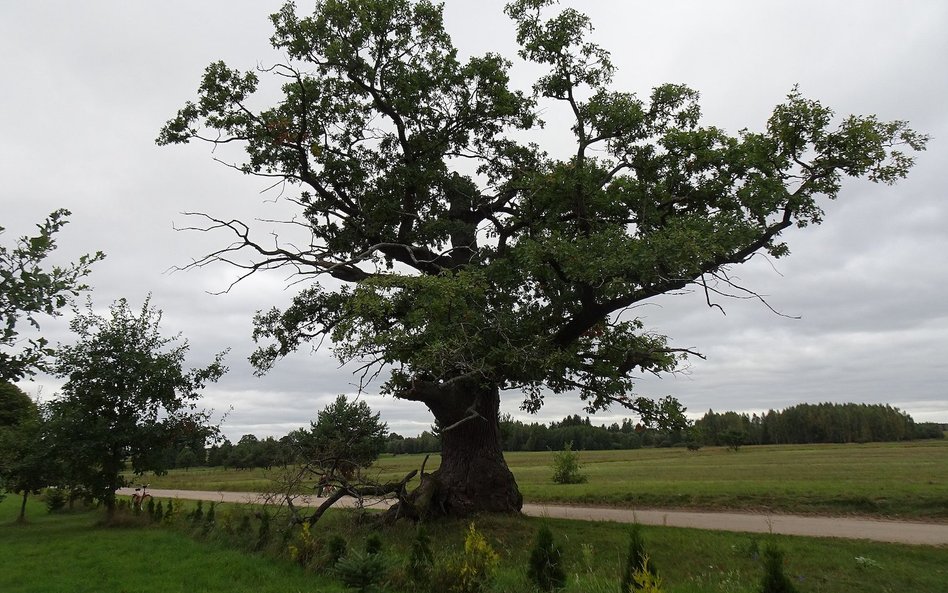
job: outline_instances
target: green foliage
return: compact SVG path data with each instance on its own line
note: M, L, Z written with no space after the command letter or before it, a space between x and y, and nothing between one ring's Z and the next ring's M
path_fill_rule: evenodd
M160 333L161 312L153 308L148 298L137 314L124 299L113 304L107 317L98 315L90 308L73 319L69 326L78 339L75 344L61 347L55 367L58 375L67 379L60 398L50 404L55 443L60 456L69 459L67 480L88 490L111 510L115 504L115 490L126 484L123 474L128 459L135 473L150 471L160 473L166 470L168 445L178 440L190 442L210 437L216 429L208 425L208 413L197 409L196 403L204 386L219 379L226 369L221 362L222 354L209 366L188 371L183 368L188 345L177 337L165 338Z
M657 572L653 562L647 552L644 540L641 533L641 526L637 523L632 525L629 531L629 543L623 567L620 588L620 593L627 593L631 591L638 591L638 587L636 575L646 572L654 576Z
M586 482L587 476L581 473L581 465L579 461L579 453L572 450L572 443L568 442L564 446L563 450L554 453L552 465L553 471L553 482L561 484L576 484Z
M0 484L3 490L13 493L19 493L25 500L30 494L37 493L47 485L61 483L62 461L56 457L52 444L55 435L51 432L47 408L38 406L24 393L12 384L0 383ZM19 521L25 521L25 514L20 514ZM21 505L24 512L26 507Z
M159 500L155 508L153 519L154 522L158 523L162 521L164 517L164 510L163 503Z
M631 576L631 584L627 593L663 593L661 577L643 568L633 572ZM649 558L646 557L646 564Z
M386 575L387 565L384 557L378 553L360 552L355 550L351 550L335 564L334 571L347 586L362 592L379 591Z
M45 261L56 248L55 236L67 222L69 210L59 209L50 214L42 224L37 225L39 233L32 237L26 236L19 238L11 248L0 244L0 319L0 384L21 379L47 369L46 360L54 351L43 338L21 340L18 324L23 319L35 329L40 329L39 320L41 315L56 317L81 292L88 290L82 279L91 272L91 265L105 257L100 251L93 255L84 255L67 267L53 266L44 268ZM0 406L0 426L4 422ZM0 235L6 230L0 226Z
M65 506L67 501L65 491L60 488L51 487L44 490L44 495L47 511L50 513L54 513L62 510Z
M321 550L320 542L313 535L311 531L311 525L307 522L303 522L298 530L295 534L292 542L288 545L287 550L289 557L303 567L307 566L316 559L318 554Z
M150 497L146 506L147 516L153 520L156 515L156 509L155 500Z
M421 524L417 524L415 535L412 541L407 568L410 579L417 584L426 584L430 579L433 562L434 557L430 545L430 538L427 532Z
M204 516L203 505L203 501L198 500L196 504L195 508L190 515L193 524L198 524L203 520Z
M332 568L346 555L348 548L346 540L341 536L337 534L331 534L326 542L325 549L324 567Z
M383 450L388 431L386 423L381 422L379 413L374 413L364 400L351 401L344 395L339 395L335 401L322 409L308 431L301 429L293 432L290 436L300 460L328 477L339 476L349 477L372 464Z
M266 510L263 510L259 516L260 523L258 527L257 536L254 548L256 550L262 550L270 543L271 537L271 518L269 514Z
M458 568L456 585L451 590L456 593L480 593L487 590L494 576L500 557L493 549L482 534L476 530L473 521L469 526L464 543L464 551Z
M308 242L264 244L246 222L208 217L208 228L234 234L232 243L193 263L236 262L250 272L283 268L312 280L285 309L262 311L254 318L254 339L261 345L250 359L258 373L268 372L277 360L306 345L329 339L342 362L359 361L365 377L386 376L382 392L427 404L440 422L470 408L472 390L458 386L478 382L485 393L520 388L523 410L536 413L550 394L577 393L590 414L619 403L640 417L643 425L682 429L687 421L676 399L635 396L636 376L674 372L689 353L631 316L646 300L713 283L733 289L731 270L761 253L777 259L790 253L782 235L788 228L821 223L824 203L837 197L845 175L888 184L905 177L928 139L902 121L884 122L871 115L842 117L793 88L759 132L729 133L702 122L698 92L682 84L659 84L646 97L615 89L609 52L591 41L592 22L573 8L557 9L551 0L514 0L504 9L513 22L522 58L539 66L532 94L511 88L510 61L494 53L462 59L445 29L441 6L425 0L344 0L317 3L311 15L300 15L290 2L273 16L272 46L284 61L263 73L237 70L219 61L206 67L197 92L160 131L158 144L197 142L243 147L247 154L234 168L300 188L291 200L301 210L291 218L312 234ZM570 114L561 124L573 144L561 158L524 139L543 126L544 110ZM504 474L502 456L495 456L496 472L471 472L465 480Z
M377 533L373 533L368 536L365 543L365 554L381 554L383 545L382 539Z
M734 451L738 451L741 446L746 442L748 436L744 431L736 430L728 430L721 433L719 436L720 441L730 450Z
M548 525L544 523L539 530L529 558L527 573L528 578L542 591L552 591L563 588L566 583L567 576L565 571L562 551L559 546L555 543L552 532Z
M760 589L760 593L796 593L797 590L790 579L784 574L784 553L774 543L770 543L765 547L763 555L764 573L761 582Z

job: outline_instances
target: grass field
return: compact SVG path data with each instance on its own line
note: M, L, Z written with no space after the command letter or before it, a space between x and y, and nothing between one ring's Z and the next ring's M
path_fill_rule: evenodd
M42 504L32 501L28 508L28 521L25 525L12 523L19 509L19 498L9 496L0 505L0 593L284 593L300 591L344 591L343 587L332 579L308 574L290 562L249 555L215 544L198 542L184 534L166 529L132 527L108 528L98 526L101 516L96 512L49 515Z
M41 504L31 503L28 525L12 524L18 505L10 498L0 505L0 589L3 593L92 592L102 593L249 592L329 592L345 590L337 581L323 574L305 570L283 558L288 540L275 536L268 555L246 553L226 547L218 533L229 518L245 511L237 505L218 505L216 530L205 536L186 535L187 527L99 527L96 513L47 515ZM642 528L650 553L665 582L665 593L751 593L757 590L763 567L755 553L771 540L786 551L786 570L802 593L944 593L948 575L944 548L774 536L757 536L660 527ZM615 593L628 535L628 526L546 519L563 549L569 581L564 593ZM521 517L480 517L476 525L502 558L493 584L487 593L518 593L532 590L524 572L535 532L544 520ZM350 514L332 513L318 525L317 539L329 532L342 534L352 548L361 548L369 534L379 534L384 539L384 552L391 574L405 564L415 527L404 523L388 528L353 521ZM427 525L439 561L461 552L467 522L447 522Z
M745 447L736 452L721 448L706 448L694 453L680 448L580 452L586 484L558 485L551 481L551 452L507 453L507 459L527 502L559 502L645 508L649 507L731 509L818 514L850 514L948 521L948 440L840 445L792 445ZM197 468L189 470L176 470L165 476L144 478L155 488L240 491L267 491L273 487L269 478L280 470L225 470L221 468ZM383 480L400 477L421 465L423 455L383 456L372 470ZM433 454L426 467L427 472L438 466L438 456Z

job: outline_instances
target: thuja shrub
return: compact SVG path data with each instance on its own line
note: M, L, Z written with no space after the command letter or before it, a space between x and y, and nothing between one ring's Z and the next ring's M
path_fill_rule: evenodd
M796 593L797 591L792 582L785 574L783 569L784 559L784 552L772 543L770 543L765 547L763 555L764 565L764 574L761 583L760 593Z
M311 534L311 527L309 523L304 521L290 544L288 545L287 552L290 558L305 567L315 560L321 549L320 542Z
M542 591L553 591L564 587L566 583L566 573L563 566L562 550L555 543L551 529L545 524L540 527L532 550L530 554L527 575L530 580Z
M465 539L463 555L461 559L456 589L457 593L480 593L488 588L492 580L500 558L481 533L477 531L473 522L471 522Z
M202 521L204 517L203 504L202 500L198 500L195 508L190 515L191 520L192 524L196 525Z
M553 473L553 482L561 484L576 484L586 482L587 478L581 471L581 466L578 452L572 450L572 442L568 442L564 444L563 449L554 453L552 465Z
M160 500L156 506L154 511L153 520L155 522L161 522L164 516L164 509L163 504Z
M641 533L641 526L636 523L630 528L629 544L623 569L622 579L620 585L620 593L626 593L644 590L637 587L635 577L636 573L646 572L654 576L658 575L657 571L647 552L644 540Z
M153 520L155 516L156 507L155 506L155 502L153 498L149 497L146 509L148 517Z
M643 568L633 572L631 576L632 578L632 583L627 591L638 593L664 593L662 586L662 580L658 575L654 574ZM647 555L645 565L648 566L648 558Z

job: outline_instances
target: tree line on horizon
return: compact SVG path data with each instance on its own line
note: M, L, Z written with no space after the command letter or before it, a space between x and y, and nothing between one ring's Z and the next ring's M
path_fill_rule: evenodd
M945 425L930 422L916 423L908 413L886 404L825 403L815 404L804 403L759 415L729 411L720 413L710 410L686 429L669 431L646 428L629 418L607 425L594 425L588 416L572 415L550 423L525 423L505 414L501 421L501 437L505 451L535 451L560 450L569 442L575 450L614 450L678 446L734 446L768 444L849 443L882 442L944 438ZM245 434L234 443L228 439L204 449L198 446L185 446L177 450L169 450L166 465L179 468L204 466L240 469L267 468L294 463L300 431L294 431L284 436L260 438L252 434ZM387 434L384 451L390 455L440 452L440 433L436 425L416 436L407 437L394 433Z

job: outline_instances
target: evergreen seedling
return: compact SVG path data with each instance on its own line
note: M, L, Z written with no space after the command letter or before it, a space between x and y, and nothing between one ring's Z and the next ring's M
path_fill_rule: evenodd
M164 511L163 504L160 500L155 507L154 518L154 522L161 522L164 516Z
M549 526L544 524L538 532L535 543L530 555L527 574L530 580L539 588L544 591L553 591L564 587L566 583L566 575L563 565L562 552L555 542Z
M761 593L798 593L791 580L783 573L783 559L784 555L783 551L771 543L767 545L764 551L764 575L761 584Z
M380 584L385 578L386 566L383 556L378 553L361 553L357 551L352 551L336 563L334 570L341 580L349 587L362 592L375 591L379 589Z
M155 503L153 498L149 498L147 505L147 511L148 517L154 520L156 508L155 507Z
M411 546L408 566L409 574L412 580L418 583L423 583L429 580L433 562L433 554L430 547L430 539L422 525L418 525L415 536Z
M200 500L198 500L195 510L191 514L191 519L193 524L197 524L202 520L204 516L203 507L203 502Z
M260 525L258 529L258 535L255 547L256 550L261 550L268 545L270 538L270 518L268 513L265 511L260 514Z
M365 550L366 554L377 554L381 553L382 549L382 541L378 534L372 534L366 539L365 546Z
M326 565L329 569L333 567L346 555L347 549L347 543L340 535L332 535L328 540L326 546Z

